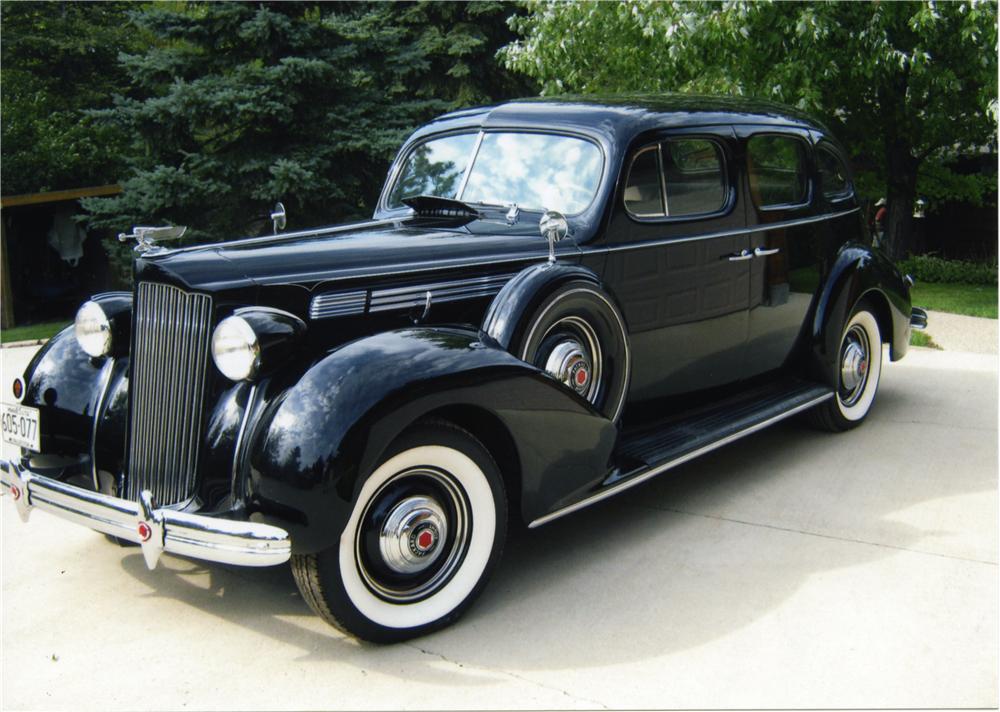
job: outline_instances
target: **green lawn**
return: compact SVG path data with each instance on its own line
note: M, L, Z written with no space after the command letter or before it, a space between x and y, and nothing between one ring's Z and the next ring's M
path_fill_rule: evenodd
M910 344L914 346L937 349L942 349L939 345L933 341L931 337L924 331L912 330Z
M0 342L5 343L30 340L47 339L53 336L67 326L73 322L65 321L56 321L30 325L20 326L0 331Z
M918 283L911 288L912 305L932 310L958 314L996 319L998 315L998 286L939 283Z

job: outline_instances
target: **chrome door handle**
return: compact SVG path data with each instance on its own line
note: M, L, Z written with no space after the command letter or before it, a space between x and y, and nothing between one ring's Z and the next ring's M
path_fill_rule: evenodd
M753 258L755 255L748 250L744 249L738 254L733 254L728 256L728 260L732 262L748 260Z
M754 256L758 257L772 255L778 253L780 250L780 248L766 249L760 247L756 247L753 252Z

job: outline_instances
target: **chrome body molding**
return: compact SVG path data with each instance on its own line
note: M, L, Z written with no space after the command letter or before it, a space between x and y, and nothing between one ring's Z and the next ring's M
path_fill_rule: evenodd
M918 330L923 330L927 328L928 322L928 315L925 309L917 307L913 307L911 311L911 317L910 322L911 328Z
M830 392L806 402L759 423L671 460L661 463L599 491L580 501L557 510L534 520L529 524L529 528L535 528L608 498L711 451L733 442L819 404L833 397L834 393Z
M369 309L371 313L425 306L429 298L433 303L442 303L482 297L491 297L496 295L508 281L514 277L513 272L505 274L452 280L373 290Z
M770 223L764 223L757 225L684 237L659 240L654 240L611 246L589 250L584 249L584 253L602 253L626 251L666 245L678 244L718 238L741 236L816 223L843 217L860 212L860 208L855 207L847 210L802 218ZM758 256L773 254L769 251L763 251ZM754 257L753 252L748 257Z
M367 291L362 290L358 291L334 292L318 294L311 299L309 310L309 319L314 320L344 316L360 315L365 313L367 301Z
M140 502L133 502L76 487L35 473L15 463L0 460L0 482L5 493L12 498L22 520L27 521L32 510L37 508L83 526L139 544L148 567L153 569L163 551L192 558L244 566L271 566L286 562L291 556L291 544L288 532L278 527L260 523L222 519L208 516L155 508L148 490L141 493Z
M370 294L365 290L339 291L318 294L311 299L308 317L312 320L416 308L428 311L430 304L453 302L469 299L495 296L513 276L514 272L488 276L449 280L372 290Z

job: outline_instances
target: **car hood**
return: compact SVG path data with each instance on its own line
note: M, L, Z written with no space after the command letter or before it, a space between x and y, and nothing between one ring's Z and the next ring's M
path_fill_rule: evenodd
M309 289L343 282L353 284L426 272L477 266L514 264L518 262L544 259L548 247L538 233L536 223L506 226L480 221L462 226L434 227L416 221L384 220L322 230L249 239L213 245L178 249L144 255L137 262L136 279L173 283L185 289L212 292L283 285ZM560 252L576 253L575 246L566 241L558 247Z

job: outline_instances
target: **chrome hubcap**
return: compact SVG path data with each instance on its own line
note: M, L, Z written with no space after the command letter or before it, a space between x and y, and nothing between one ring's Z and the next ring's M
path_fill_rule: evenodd
M599 396L602 371L601 367L602 357L600 345L596 333L589 323L580 317L570 316L561 319L552 325L543 336L542 343L536 363L552 376L591 402L596 402Z
M869 364L869 345L867 335L862 327L854 324L845 336L841 351L841 381L840 396L841 400L846 406L850 406L857 402L864 391L868 376Z
M405 499L393 508L387 517L380 533L379 546L383 559L388 567L398 573L407 574L422 571L435 562L443 550L439 544L447 537L447 524L444 509L435 501L421 495Z
M473 525L467 496L451 473L431 467L419 467L400 472L381 486L365 507L355 537L356 562L361 579L376 596L395 603L413 602L431 596L449 580L461 564L468 546Z
M582 395L587 394L591 381L591 364L583 347L579 342L573 339L568 339L557 344L552 350L545 364L545 370L553 376Z

